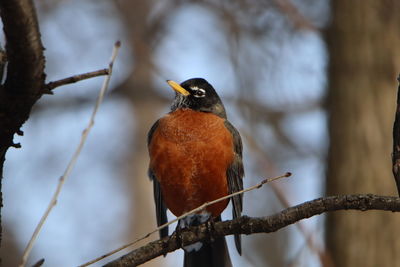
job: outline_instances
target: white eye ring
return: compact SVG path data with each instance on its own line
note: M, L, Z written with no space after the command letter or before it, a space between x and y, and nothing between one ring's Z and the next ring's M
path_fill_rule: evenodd
M207 92L203 89L196 86L190 87L190 88L193 92L194 90L194 92L193 96L198 98L203 97L205 97L206 93Z

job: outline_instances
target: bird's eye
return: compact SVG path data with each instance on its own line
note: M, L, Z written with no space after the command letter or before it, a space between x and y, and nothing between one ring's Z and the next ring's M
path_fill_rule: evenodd
M205 97L205 90L200 88L196 88L198 89L196 91L195 89L193 95L198 98L203 97Z

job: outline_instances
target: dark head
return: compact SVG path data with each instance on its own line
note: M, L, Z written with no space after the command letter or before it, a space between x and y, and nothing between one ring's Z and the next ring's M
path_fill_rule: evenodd
M167 83L175 90L176 94L174 101L171 107L171 110L174 111L181 108L187 108L203 112L209 112L219 116L226 119L226 112L221 100L212 85L208 83L205 79L199 78L193 78L182 82L179 86L179 84L171 80L167 80Z

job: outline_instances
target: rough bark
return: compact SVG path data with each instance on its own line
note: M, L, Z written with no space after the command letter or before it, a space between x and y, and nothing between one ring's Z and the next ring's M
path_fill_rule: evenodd
M4 26L3 28L6 39L6 53L8 62L7 71L7 76L4 84L0 88L0 175L1 181L3 176L3 169L6 152L10 146L19 147L19 144L13 144L13 138L15 133L22 134L20 129L23 124L28 118L32 107L42 94L45 77L44 71L45 61L43 54L44 49L42 45L35 9L31 1L23 0L2 0L0 3L0 15ZM1 182L0 180L0 207L2 207Z
M154 241L127 254L105 265L107 267L119 267L136 266L144 263L154 258L176 250L184 246L200 241L206 242L219 237L239 233L247 235L257 233L271 233L279 230L302 219L309 218L324 212L342 210L356 210L360 211L373 210L380 210L396 212L400 212L400 198L394 197L380 196L368 194L364 195L354 195L334 196L316 199L284 210L277 214L260 218L252 218L245 216L239 218L231 221L218 222L214 224L203 224L197 227L192 227L173 234L170 236L157 241ZM374 216L373 212L367 212L366 216ZM350 212L346 212L347 216L354 216ZM394 213L388 213L390 216L395 217ZM391 266L389 265L378 265L381 266Z
M357 193L369 193L391 195L396 194L396 187L391 174L391 148L392 142L391 133L395 108L396 86L395 80L400 67L400 1L357 1L337 0L332 2L332 24L327 33L327 37L330 54L330 81L328 99L330 145L327 174L327 195ZM400 249L399 230L400 217L389 213L364 214L347 212L329 214L327 221L327 246L337 266L400 266Z

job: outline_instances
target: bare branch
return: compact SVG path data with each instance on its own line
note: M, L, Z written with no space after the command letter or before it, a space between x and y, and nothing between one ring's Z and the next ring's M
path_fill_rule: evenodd
M89 133L94 124L95 117L104 97L106 91L108 87L112 72L112 68L120 46L120 42L117 42L114 46L111 58L108 69L109 75L107 75L104 81L100 91L88 124L84 130L82 134L80 142L75 151L62 176L60 177L59 182L51 200L45 212L39 222L33 234L24 251L21 263L19 266L21 267L25 266L31 250L48 216L56 204L59 195L64 185L66 180L74 167L76 162L85 143Z
M234 220L215 223L212 227L206 223L196 227L191 227L187 229L182 229L178 236L176 232L170 236L147 244L105 265L105 267L112 267L135 266L142 264L158 256L163 255L199 241L208 242L213 239L227 235L240 234L268 233L277 231L300 220L331 211L344 210L358 210L362 211L375 210L398 212L400 211L400 198L391 196L381 196L369 194L356 194L354 195L333 196L320 198L292 207L286 209L274 215L260 218L252 218L244 216Z
M78 267L85 267L97 262L116 253L133 245L147 238L153 234L178 221L190 215L198 212L204 209L209 206L237 195L257 189L261 188L265 184L282 178L286 178L292 175L289 171L285 174L280 176L265 179L256 185L253 186L240 191L238 191L212 201L203 203L202 205L185 213L171 221L168 222L158 227L152 231L148 233L142 237L138 238L132 242L114 250L95 259L81 265Z
M59 80L47 83L45 87L48 93L49 92L57 87L58 87L69 84L78 82L79 81L105 75L109 75L108 69L102 69L96 71L80 74Z

